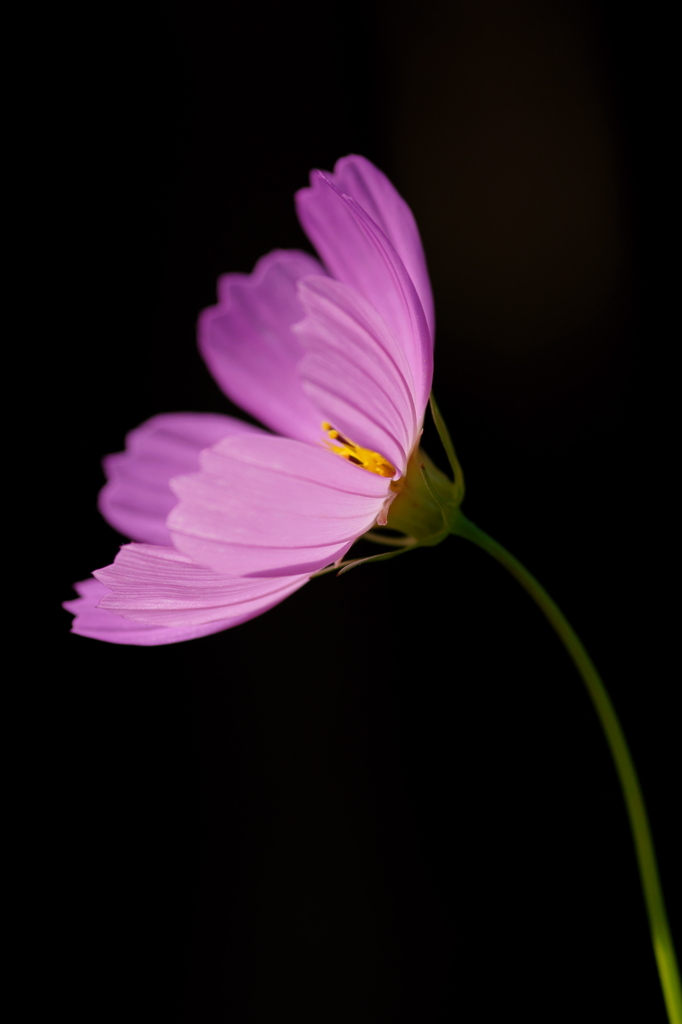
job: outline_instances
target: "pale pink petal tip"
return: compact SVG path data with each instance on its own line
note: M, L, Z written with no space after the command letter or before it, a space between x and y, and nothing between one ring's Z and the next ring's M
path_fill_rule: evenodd
M425 256L418 228L411 209L385 174L367 159L359 155L350 155L337 160L332 178L341 192L353 198L381 229L396 250L413 282L422 305L432 337L434 332L434 301Z
M219 304L203 311L198 322L198 340L200 351L216 381L229 398L275 432L310 443L315 443L319 429L319 414L301 387L296 367L303 354L300 343L290 327L304 316L297 296L296 284L301 277L326 273L319 262L303 252L277 250L260 259L252 274L226 274L219 280Z
M214 622L198 626L174 628L133 621L98 607L100 600L111 592L95 579L88 579L73 585L80 596L64 603L62 607L75 616L71 629L73 633L93 639L118 644L144 646L156 646L193 639L223 630L235 623L229 622Z
M297 212L302 225L331 275L339 281L356 289L376 310L399 342L411 367L418 411L423 414L431 387L433 368L433 334L424 305L432 309L431 293L418 235L408 230L407 221L393 215L396 209L407 211L405 215L413 223L411 212L381 173L361 158L350 157L345 164L336 164L342 173L327 176L318 171L311 174L311 186L296 193ZM393 214L386 194L376 187L381 178L396 197ZM358 191L360 198L342 191L343 182ZM363 204L363 199L380 219L379 224ZM407 269L405 259L409 262L417 281ZM366 171L372 167L371 177Z
M261 578L228 578L196 564L172 548L152 545L130 544L121 549L113 564L95 572L95 578L74 585L80 598L65 603L64 607L76 616L72 628L78 634L117 643L155 645L190 639L227 629L262 614L299 589L309 578L307 574Z
M130 432L126 438L126 451L106 456L103 465L108 481L100 493L98 503L100 511L106 520L123 535L137 541L160 544L170 544L170 535L165 521L177 500L169 486L171 477L198 470L200 452L225 437L248 433L263 433L258 428L229 416L214 414L178 413L157 415Z

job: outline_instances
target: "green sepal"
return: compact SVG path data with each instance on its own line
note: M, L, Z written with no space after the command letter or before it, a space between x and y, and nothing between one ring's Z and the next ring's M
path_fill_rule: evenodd
M450 434L438 407L433 392L431 392L429 401L433 420L440 439L447 456L453 473L456 504L461 505L465 494L464 476Z
M362 564L372 562L388 560L423 546L434 546L446 539L450 531L444 531L441 533L421 540L409 545L404 546L400 550L396 550L351 561L344 564L337 574L339 576Z
M444 525L443 506L449 506L456 501L452 482L432 462L426 453L420 449L415 449L410 456L405 476L398 482L397 493L387 511L387 525L389 529L397 531L416 541L421 541L441 533ZM380 527L372 529L373 539L379 535ZM424 479L424 466L428 472L428 482Z
M443 500L436 490L435 483L430 479L430 475L425 463L421 462L419 466L424 482L430 494L440 510L445 526L449 527L450 521L449 508L456 507L453 502L449 502L447 499Z
M360 538L371 543L382 545L388 547L397 547L402 548L414 545L415 539L411 537L395 537L391 535L383 535L373 530L369 530Z

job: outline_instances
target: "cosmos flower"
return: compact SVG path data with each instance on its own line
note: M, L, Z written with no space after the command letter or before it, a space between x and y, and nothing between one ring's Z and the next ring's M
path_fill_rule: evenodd
M251 275L226 274L218 282L218 304L204 311L199 320L199 350L224 393L275 434L223 415L173 414L155 417L127 435L125 451L104 460L108 481L100 496L100 511L113 526L135 542L123 547L113 563L76 586L80 597L64 605L75 614L74 632L114 643L153 645L174 642L226 629L264 612L301 587L316 572L341 560L355 541L376 525L392 525L391 504L404 493L410 462L417 450L432 381L433 301L422 247L412 212L385 176L365 158L349 155L338 162L332 175L313 171L310 186L296 195L298 216L321 261L299 251L274 251L260 260Z

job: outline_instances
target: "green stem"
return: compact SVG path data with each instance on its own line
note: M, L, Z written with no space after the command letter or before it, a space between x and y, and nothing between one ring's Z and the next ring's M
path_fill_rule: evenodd
M519 561L497 542L460 513L452 529L453 533L476 544L503 565L527 591L547 618L566 648L585 684L602 726L616 767L626 805L633 837L640 876L650 926L653 948L670 1024L682 1024L682 988L660 883L653 843L641 789L623 731L605 687L593 663L578 636L547 592Z

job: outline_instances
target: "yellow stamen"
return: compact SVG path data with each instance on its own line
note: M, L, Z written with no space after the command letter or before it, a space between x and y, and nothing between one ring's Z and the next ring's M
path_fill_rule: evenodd
M327 443L327 447L332 451L348 461L368 471L383 477L393 477L396 472L395 467L386 459L378 453L360 446L345 437L328 422L322 422L322 428L331 440L339 440L342 444L336 445Z

